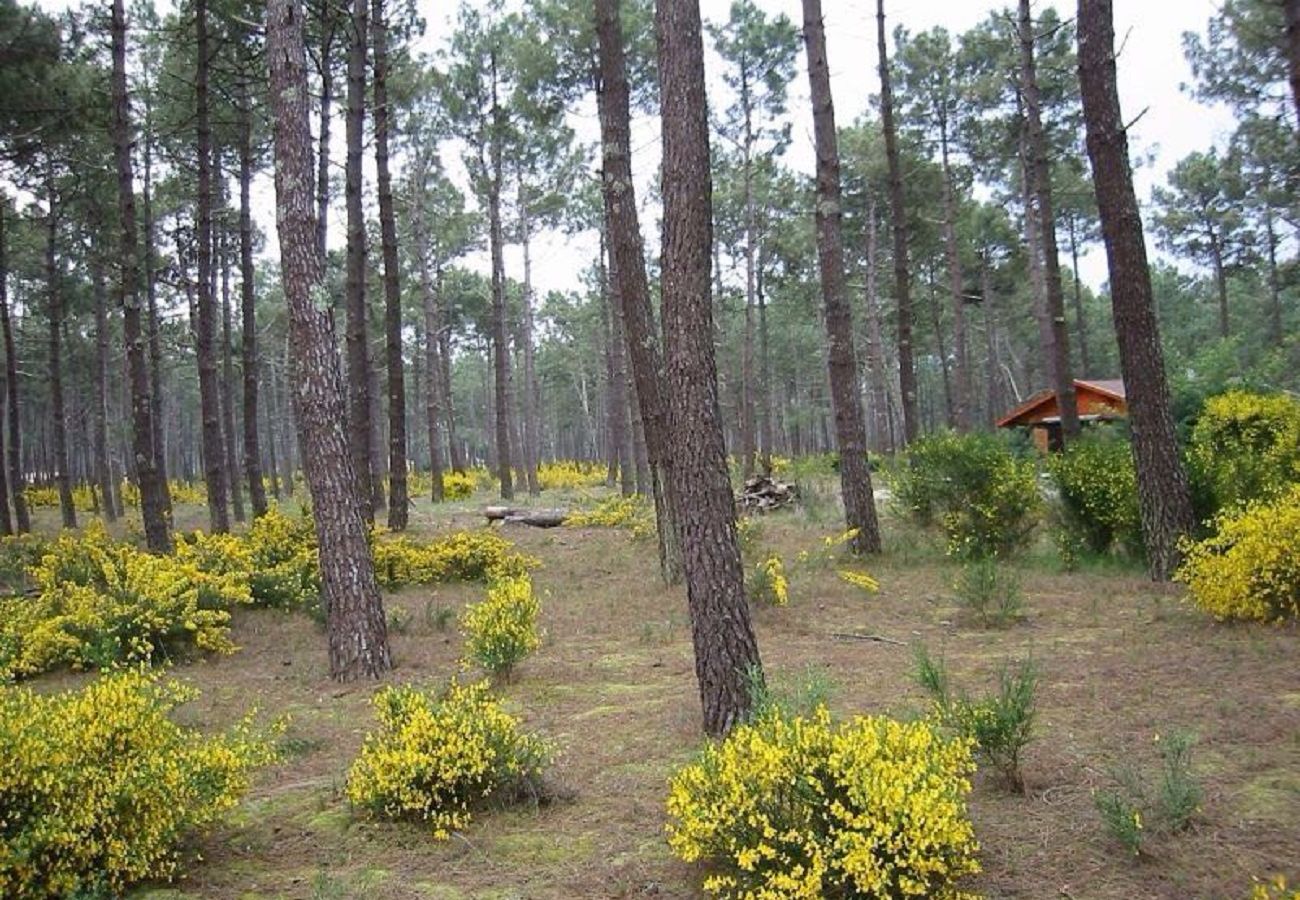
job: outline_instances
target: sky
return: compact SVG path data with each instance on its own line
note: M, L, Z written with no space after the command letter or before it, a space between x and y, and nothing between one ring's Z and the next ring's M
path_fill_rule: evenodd
M1226 142L1234 123L1226 108L1200 105L1183 87L1193 78L1182 51L1182 35L1187 31L1204 32L1207 22L1218 13L1213 0L1131 0L1116 4L1119 84L1123 114L1133 125L1129 134L1139 200L1144 203L1172 165L1190 152ZM847 125L867 111L878 88L874 4L866 0L823 0L833 97L838 124ZM543 234L539 235L533 247L534 289L541 295L550 290L567 291L581 286L580 273L593 263L598 247L596 235ZM983 20L991 10L1008 6L1008 0L886 0L890 33L900 23L914 33L940 24L956 35ZM791 168L811 175L814 163L807 76L802 52L788 98L793 140L785 159ZM659 130L652 116L638 116L633 125L633 166L642 199L659 163ZM416 7L428 25L420 49L435 50L449 37L457 4L443 0L417 0ZM268 173L254 187L255 218L268 239L264 253L277 259L273 187ZM579 140L594 144L599 137L594 98L588 98L568 113ZM1105 257L1098 246L1085 254L1081 263L1082 280L1096 288L1106 281ZM769 13L784 13L798 25L801 20L801 0L757 0ZM725 22L731 0L700 0L705 21ZM330 246L343 245L342 197L338 196L329 221ZM514 279L522 276L522 251L516 246L506 250L507 275ZM716 55L708 57L710 90L723 103ZM334 161L340 168L344 152L341 120L335 127ZM473 269L487 271L487 253L476 253L463 261ZM655 217L647 211L641 218L651 252L658 242L649 231ZM69 0L45 0L37 4L52 11L77 5ZM368 155L367 194L373 209L373 158ZM445 161L454 178L463 169L451 151ZM1072 17L1074 3L1064 0L1055 4L1064 18ZM1035 0L1035 12L1047 5L1047 0Z

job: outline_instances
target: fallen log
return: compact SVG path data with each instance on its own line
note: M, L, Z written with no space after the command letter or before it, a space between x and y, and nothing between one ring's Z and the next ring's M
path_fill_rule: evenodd
M798 500L798 489L796 485L780 482L767 475L757 475L745 481L738 497L738 502L743 510L755 512L763 512L793 504Z
M568 510L523 508L500 506L491 506L484 509L484 514L488 522L500 521L506 524L519 524L543 528L559 527L568 517Z

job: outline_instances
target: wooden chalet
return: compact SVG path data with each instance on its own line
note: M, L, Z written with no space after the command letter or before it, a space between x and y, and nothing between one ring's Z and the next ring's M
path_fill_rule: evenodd
M1057 451L1062 447L1060 413L1055 390L1045 389L1037 392L1011 410L996 422L998 428L1027 427L1035 444L1042 452ZM1126 419L1128 414L1124 382L1118 379L1094 380L1075 379L1074 384L1080 421L1087 422Z

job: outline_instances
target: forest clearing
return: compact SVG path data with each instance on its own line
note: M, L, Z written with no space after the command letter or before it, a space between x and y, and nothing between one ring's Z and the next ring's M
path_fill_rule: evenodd
M1300 0L1004 2L760 0L464 0L453 6L386 0L0 0L0 899L721 898L725 900L972 900L978 898L1300 900L1300 166Z

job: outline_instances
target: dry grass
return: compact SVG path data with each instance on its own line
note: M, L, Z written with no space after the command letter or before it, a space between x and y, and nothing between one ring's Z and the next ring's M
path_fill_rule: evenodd
M991 780L978 779L972 802L986 872L970 887L993 898L1236 898L1248 895L1252 875L1281 871L1300 877L1300 693L1296 628L1217 626L1184 605L1178 591L1154 587L1132 570L1065 575L1034 559L1019 566L1028 617L1009 630L982 630L965 622L950 594L956 569L922 538L892 527L885 556L869 565L883 589L872 597L838 579L831 566L792 566L791 607L756 611L757 632L769 679L789 680L816 666L834 683L837 712L915 711L924 701L909 677L912 642L925 641L963 684L991 685L1005 659L1032 655L1041 671L1039 736L1024 758L1026 796L1007 795ZM292 716L290 759L264 777L227 827L203 840L187 880L153 897L428 898L535 898L696 897L700 873L671 859L663 839L663 800L667 775L699 746L698 706L684 596L659 584L653 546L614 531L510 528L510 536L545 563L535 577L544 598L545 643L505 690L509 706L561 749L551 774L561 800L543 808L491 812L449 843L436 843L416 826L372 823L353 817L340 792L345 772L369 724L372 684L338 686L327 678L322 634L307 617L264 611L244 612L235 623L235 656L200 661L176 671L205 691L184 715L213 728L234 720L250 705ZM1207 798L1189 833L1154 844L1148 858L1132 860L1105 834L1091 798L1119 762L1155 762L1154 735L1177 727L1197 733L1196 768ZM460 643L454 628L440 632L425 607L460 607L482 589L469 585L403 591L386 599L407 611L410 625L393 639L397 681L438 682L453 670ZM756 545L793 558L836 529L794 512L768 518ZM416 532L479 526L475 503L432 509L422 502L414 515ZM905 644L837 640L833 632L870 632Z

